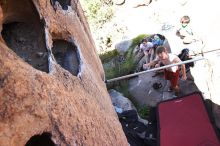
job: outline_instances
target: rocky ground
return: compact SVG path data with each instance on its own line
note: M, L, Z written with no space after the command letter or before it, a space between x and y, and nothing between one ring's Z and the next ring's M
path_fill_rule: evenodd
M140 105L156 106L159 102L169 99L176 98L173 92L168 92L169 84L169 82L164 79L162 74L155 77L151 77L156 73L152 72L150 73L143 74L137 77L130 80L129 83L129 90L130 92L135 98ZM182 89L179 96L183 96L193 92L198 91L198 89L194 82L189 78L189 79L185 81L180 80L180 88ZM161 83L162 85L162 87L160 89L156 90L152 87L154 83ZM190 76L190 73L188 73L188 76Z

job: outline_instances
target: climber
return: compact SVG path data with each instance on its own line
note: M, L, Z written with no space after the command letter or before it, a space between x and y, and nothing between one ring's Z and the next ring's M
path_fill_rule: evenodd
M166 48L162 46L158 46L156 50L157 58L149 63L145 64L144 63L144 67L153 67L151 66L159 67L158 65L159 63L163 63L164 65L168 65L176 63L181 62L181 61L178 56L177 56L173 54L169 54L166 49ZM173 90L175 91L175 95L178 96L179 92L179 87L178 83L179 79L179 68L178 66L174 66L172 67L171 67L164 69L164 75L166 80L169 80L171 85L169 90L171 91ZM185 64L181 65L182 77L183 80L185 80L187 79L186 75ZM158 64L157 65L157 66L154 65Z

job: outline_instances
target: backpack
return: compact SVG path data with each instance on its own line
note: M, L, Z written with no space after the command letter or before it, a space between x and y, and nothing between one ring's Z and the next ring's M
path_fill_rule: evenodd
M148 39L148 41L152 42L154 46L154 48L158 48L156 47L163 45L165 38L163 35L157 34L153 34L155 35L151 35Z
M182 62L183 61L184 61L192 59L193 58L189 57L189 49L188 48L184 48L178 56ZM190 69L190 67L194 67L194 62L189 63L185 64L186 71L189 71Z

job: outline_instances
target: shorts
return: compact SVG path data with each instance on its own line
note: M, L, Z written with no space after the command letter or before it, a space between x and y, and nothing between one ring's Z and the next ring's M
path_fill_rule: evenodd
M170 81L171 85L172 88L176 87L178 85L179 75L179 70L178 70L175 72L169 71L165 69L164 72L165 79Z

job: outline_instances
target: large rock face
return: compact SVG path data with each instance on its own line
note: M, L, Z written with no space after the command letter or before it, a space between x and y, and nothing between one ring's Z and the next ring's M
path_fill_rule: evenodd
M88 25L82 12L79 2L76 0L67 1L60 4L56 1L34 0L33 2L29 0L9 0L5 1L1 0L0 23L2 34L0 45L0 146L15 146L34 145L33 136L40 135L43 133L47 136L49 132L48 138L38 139L42 142L48 143L47 139L52 140L55 145L81 145L90 146L113 145L127 145L127 141L116 115L104 83L104 74L102 66L95 49Z

